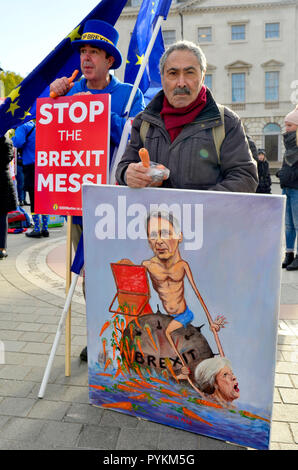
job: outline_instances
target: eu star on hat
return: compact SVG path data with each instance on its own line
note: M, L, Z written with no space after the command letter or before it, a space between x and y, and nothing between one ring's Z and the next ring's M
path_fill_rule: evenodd
M104 50L108 53L113 56L115 60L111 68L116 69L120 67L122 62L122 57L120 51L116 48L119 37L117 30L111 25L103 21L99 20L87 20L84 26L82 35L80 40L76 40L72 42L72 45L77 48L81 48L83 46L87 44L100 49Z

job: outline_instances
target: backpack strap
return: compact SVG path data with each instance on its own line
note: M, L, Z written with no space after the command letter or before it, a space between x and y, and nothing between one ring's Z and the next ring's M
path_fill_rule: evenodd
M143 145L145 145L146 136L149 128L150 127L150 123L146 121L142 120L141 126L140 129L140 135Z
M225 137L224 113L224 109L225 109L223 105L217 104L218 108L219 109L222 122L222 124L218 126L212 128L212 133L214 142L216 149L218 160L219 165L220 163L220 149L223 141ZM150 127L150 123L146 121L142 120L141 126L140 129L140 135L143 145L145 145L146 136L149 128Z
M218 108L221 116L222 124L218 126L212 128L212 133L214 142L216 149L218 160L219 165L220 163L220 149L223 141L225 137L225 133L224 114L224 106L217 103Z
M26 135L26 139L29 137L35 128L35 122L34 124Z

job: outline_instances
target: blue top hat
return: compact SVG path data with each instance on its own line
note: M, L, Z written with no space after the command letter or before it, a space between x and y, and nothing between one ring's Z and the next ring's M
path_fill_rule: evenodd
M122 62L122 57L120 52L116 47L118 41L119 35L117 31L114 27L107 23L103 21L99 20L88 20L85 24L83 29L83 33L80 40L76 40L72 42L72 45L79 48L87 44L104 50L114 57L115 60L111 68L116 69L120 67Z

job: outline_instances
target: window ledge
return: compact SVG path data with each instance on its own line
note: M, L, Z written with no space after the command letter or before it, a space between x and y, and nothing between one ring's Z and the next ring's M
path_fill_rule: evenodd
M265 41L263 42L267 42L270 41L268 42L273 41L281 41L281 38L279 37L275 37L277 38L266 38L262 39Z
M230 106L232 110L240 110L242 111L246 109L246 103L234 103L236 102L233 103L232 102Z
M272 102L265 102L265 109L274 109L279 108L279 101L276 101Z
M207 42L198 42L198 44L200 47L204 47L205 45L209 46L210 45L214 45L214 41L209 41L211 42L205 41Z
M248 40L246 39L244 40L231 40L227 43L230 44L239 44L248 43Z

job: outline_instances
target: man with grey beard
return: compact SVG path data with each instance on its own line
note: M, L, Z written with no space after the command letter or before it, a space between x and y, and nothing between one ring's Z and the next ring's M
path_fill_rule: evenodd
M161 80L163 89L159 92L142 112L137 115L133 122L130 141L117 168L116 177L119 184L137 188L149 186L161 186L171 188L223 191L248 192L255 192L258 182L257 171L240 118L231 110L216 103L210 91L204 84L207 63L205 55L196 44L186 41L179 41L166 50L160 61ZM169 175L161 183L154 181L147 168L141 163L138 151L143 147L147 149L151 161L162 165L170 170Z

